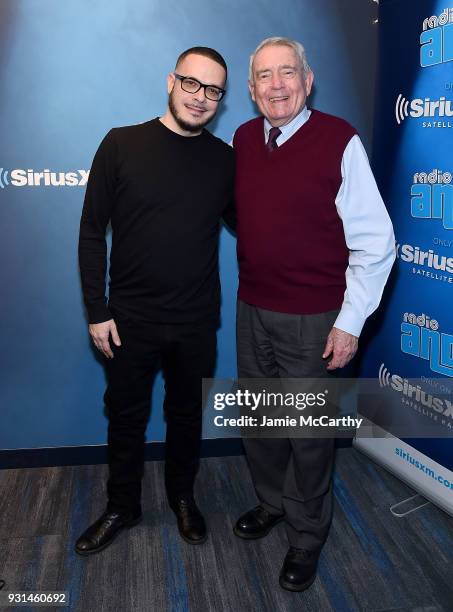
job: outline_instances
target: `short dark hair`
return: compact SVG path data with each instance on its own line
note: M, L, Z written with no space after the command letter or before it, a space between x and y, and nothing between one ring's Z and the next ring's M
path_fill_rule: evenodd
M227 74L227 66L225 61L221 54L215 50L211 48L202 46L197 46L188 49L180 54L177 60L175 68L186 57L191 54L195 54L203 56L211 59L222 66Z

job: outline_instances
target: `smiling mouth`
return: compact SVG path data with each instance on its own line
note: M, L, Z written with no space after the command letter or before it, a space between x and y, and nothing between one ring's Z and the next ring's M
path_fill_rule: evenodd
M199 114L206 112L207 109L200 107L188 104L185 104L185 106L190 112L195 113L201 113Z
M290 96L274 96L276 97L272 97L269 99L271 103L274 102L286 101L289 97Z

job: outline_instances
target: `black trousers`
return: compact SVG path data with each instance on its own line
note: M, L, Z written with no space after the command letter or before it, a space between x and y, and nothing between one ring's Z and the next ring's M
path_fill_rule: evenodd
M256 494L262 506L272 514L284 513L287 535L291 546L319 552L327 537L332 517L332 475L334 459L334 439L322 438L273 439L245 438L244 444ZM329 375L322 357L327 337L339 311L310 315L297 315L274 312L255 307L239 301L237 312L237 333L238 373L240 378L323 378Z
M191 494L199 464L202 422L202 377L212 377L216 358L216 320L187 324L154 324L140 325L115 319L122 344L119 348L111 343L114 359L105 360L108 384L104 397L109 421L108 432L109 475L107 486L108 496L108 509L121 512L137 512L141 506L141 483L143 474L145 433L149 417L152 386L155 374L161 365L165 381L164 413L167 426L165 464L165 483L168 497Z

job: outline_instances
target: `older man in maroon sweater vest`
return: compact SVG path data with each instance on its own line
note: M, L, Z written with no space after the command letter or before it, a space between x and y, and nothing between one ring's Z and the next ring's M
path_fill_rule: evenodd
M240 271L237 337L239 378L323 378L347 364L356 352L360 333L367 317L377 308L395 256L392 226L370 169L367 157L356 131L344 120L307 108L306 101L314 80L301 44L284 38L272 38L262 42L251 57L249 83L251 95L263 116L247 122L236 131L233 143L237 158L236 187L238 254ZM285 522L290 547L280 574L280 585L287 590L302 591L314 583L319 555L327 538L332 516L332 474L335 439L297 438L245 438L244 442L259 505L239 518L234 529L237 536L247 539L263 537L281 520Z

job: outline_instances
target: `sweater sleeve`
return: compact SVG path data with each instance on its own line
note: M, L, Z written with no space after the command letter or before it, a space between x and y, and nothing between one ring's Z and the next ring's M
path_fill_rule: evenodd
M116 176L116 144L114 136L114 130L110 130L101 143L94 157L87 186L81 218L78 250L82 289L84 301L87 311L89 323L99 323L113 318L107 307L106 288L107 254L106 231L111 215L115 196Z
M231 231L236 232L236 223L237 221L235 204L233 196L232 196L230 201L224 211L222 215L222 219Z
M228 197L228 203L222 214L222 218L224 222L228 227L231 231L236 232L236 228L237 220L235 200L234 196L235 176L235 156L234 151L232 151L233 155L231 157L231 170L229 182Z

